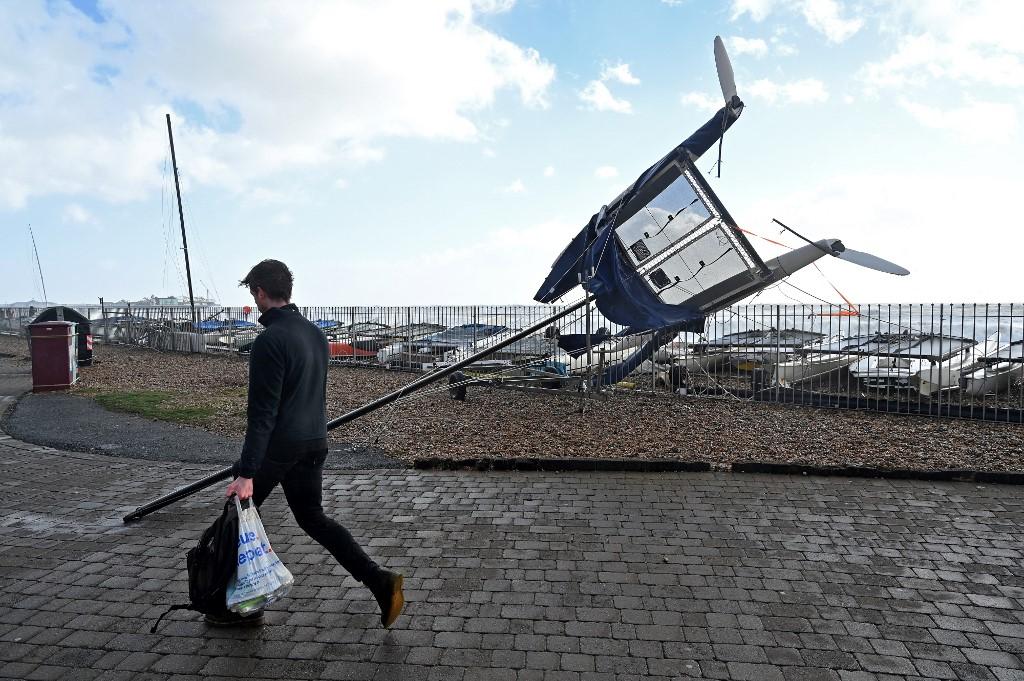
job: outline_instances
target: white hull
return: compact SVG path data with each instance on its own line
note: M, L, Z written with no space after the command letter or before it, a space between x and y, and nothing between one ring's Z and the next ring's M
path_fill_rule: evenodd
M918 393L924 396L932 396L942 391L959 389L959 384L961 376L961 368L951 363L941 363L922 370L910 378L911 383Z
M820 353L789 360L775 365L775 382L783 387L790 387L795 384L814 379L822 379L833 372L848 366L857 360L859 356L849 355L839 355L828 353Z
M897 356L865 357L850 367L850 373L853 378L862 382L865 387L872 389L904 389L910 387L910 377L918 372L928 364L927 360L914 359Z
M970 374L983 367L979 360L991 352L996 352L1006 347L1006 344L999 345L997 335L991 337L985 341L969 348L959 355L945 360L937 364L925 368L910 378L911 382L921 395L932 396L942 391L957 390L961 388L961 378Z
M966 395L979 396L990 394L997 394L1007 391L1015 380L1024 376L1024 364L1009 362L1003 362L979 369L960 377L960 388Z
M728 360L727 355L721 352L703 352L696 350L688 343L674 342L659 349L653 356L654 363L666 365L682 366L689 372L707 372Z

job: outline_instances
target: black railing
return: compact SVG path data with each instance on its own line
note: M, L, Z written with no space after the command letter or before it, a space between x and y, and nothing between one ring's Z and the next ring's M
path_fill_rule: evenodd
M944 304L888 304L841 307L798 305L753 305L728 308L708 319L703 334L680 334L610 389L643 391L671 395L769 401L825 407L1024 422L1024 304ZM551 315L560 308L539 306L316 306L299 308L328 335L333 363L419 371L435 370ZM582 310L558 322L557 327L518 342L473 367L472 378L520 388L535 379L549 386L596 385L605 368L623 360L652 337L650 333L630 335L591 308L589 363L586 352L567 354L569 335L586 346L587 313ZM142 346L164 351L245 353L260 330L257 311L251 307L200 307L193 325L190 308L122 306L74 308L89 319L94 342ZM0 333L21 334L40 310L0 306Z

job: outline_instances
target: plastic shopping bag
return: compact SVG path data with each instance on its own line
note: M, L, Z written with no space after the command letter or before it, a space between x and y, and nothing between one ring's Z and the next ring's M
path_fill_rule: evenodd
M238 516L239 535L238 540L236 574L230 579L227 590L227 606L229 610L242 614L251 613L286 595L293 582L293 576L273 550L257 510L248 500L244 508L236 495L235 500Z

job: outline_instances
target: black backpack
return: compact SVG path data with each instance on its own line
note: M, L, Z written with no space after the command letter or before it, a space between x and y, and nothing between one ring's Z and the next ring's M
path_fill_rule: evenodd
M237 569L237 553L239 530L237 511L232 498L227 502L221 515L202 534L197 545L187 552L187 568L189 584L189 603L172 605L158 619L151 629L151 633L155 633L159 624L166 615L175 610L191 610L205 614L218 615L227 613L227 587L231 577Z

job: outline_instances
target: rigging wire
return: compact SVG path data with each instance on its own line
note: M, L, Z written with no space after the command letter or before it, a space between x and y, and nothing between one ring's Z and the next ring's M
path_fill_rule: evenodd
M174 226L175 217L174 206L167 197L170 178L170 159L169 154L164 156L164 163L162 171L161 198L161 222L164 229L164 255L162 287L166 289L167 285L167 264L169 260L174 265L181 290L187 290L184 275L181 268L181 261L175 252L176 248L173 244L177 236L172 236L174 232Z
M43 294L43 300L44 306L49 303L45 285L45 282L42 271L35 239L34 238L34 233L29 222L28 229L30 234L33 250L38 271Z
M188 213L190 229L197 241L200 260L206 270L207 277L209 278L215 296L219 300L221 296L217 288L213 270L206 256L207 247L200 231L197 227L197 222L192 210L189 202L183 201L185 212Z
M183 248L179 249L176 243L175 224L174 226L175 217L173 209L168 213L167 230L167 254L176 271L180 287L178 291L187 291L187 285L184 273L182 270Z

